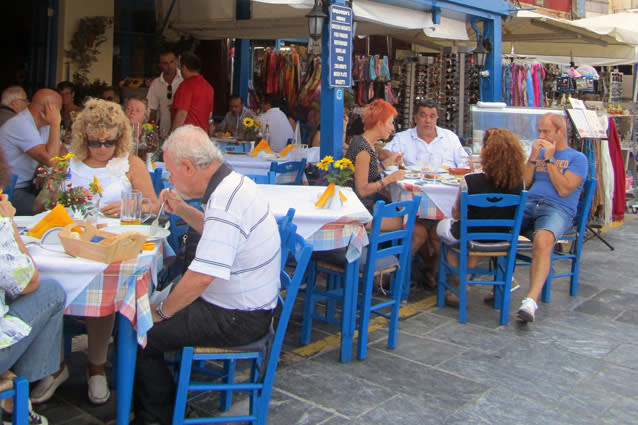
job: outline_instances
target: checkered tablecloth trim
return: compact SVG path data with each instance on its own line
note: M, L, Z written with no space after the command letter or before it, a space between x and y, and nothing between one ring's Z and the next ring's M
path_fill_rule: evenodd
M347 261L352 262L360 257L363 247L369 243L367 233L363 224L357 221L353 222L341 223L328 223L308 238L307 241L312 244L314 251L325 251L345 247L347 247L346 256Z
M416 186L408 183L404 184L399 192L399 201L403 201L412 200L416 194L421 196L421 199L418 211L419 218L426 219L441 220L446 216L427 195Z

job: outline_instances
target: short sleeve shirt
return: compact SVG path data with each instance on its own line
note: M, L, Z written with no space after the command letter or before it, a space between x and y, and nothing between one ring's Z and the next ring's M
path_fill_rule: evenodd
M576 215L578 203L583 186L588 173L588 161L584 154L572 148L568 148L554 153L555 163L562 174L569 171L579 176L582 180L578 188L566 196L560 196L552 184L547 168L547 164L543 161L544 157L544 149L541 150L535 168L534 179L528 195L528 201L535 201L544 199L562 208L572 216Z
M257 119L262 125L262 132L268 124L270 135L270 146L273 151L279 152L285 148L289 139L294 138L294 132L286 115L286 114L277 107L272 107L263 114L259 115Z
M28 108L7 121L0 129L0 145L4 151L7 159L11 165L13 173L18 175L16 188L24 188L28 187L33 178L35 171L38 166L38 162L26 153L27 151L36 146L47 142L50 128L48 125L38 129L32 116Z
M208 133L209 128L209 116L213 113L214 93L214 89L202 75L195 75L183 81L175 94L172 107L172 115L173 119L177 110L184 110L188 112L184 124L190 124L198 126Z
M468 158L468 154L463 148L457 135L451 131L437 126L436 129L437 136L429 143L418 137L416 128L412 128L402 132L397 133L393 139L383 148L386 150L403 153L403 160L408 165L417 165L421 162L426 162L430 161L430 157L435 154L439 155L441 159L441 165L445 165L453 168L463 165L464 160Z
M176 91L183 80L181 73L178 68L176 75L171 84L171 99L168 99L168 83L164 80L163 73L157 78L153 80L147 94L147 98L149 109L158 111L158 123L160 127L160 130L168 134L171 128L171 108Z
M273 309L276 305L280 285L281 249L279 233L275 219L270 210L268 202L260 192L257 185L250 179L229 169L224 163L212 177L209 186L214 188L205 207L205 221L202 235L197 247L195 258L189 266L189 270L215 277L213 281L201 296L205 301L227 309L250 310L264 310Z

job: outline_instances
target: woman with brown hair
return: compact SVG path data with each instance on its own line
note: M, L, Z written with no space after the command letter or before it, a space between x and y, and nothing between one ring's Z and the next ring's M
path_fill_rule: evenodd
M468 194L485 193L498 193L519 194L524 188L523 175L526 159L521 143L517 136L508 130L497 128L487 129L484 135L481 157L482 172L467 174L461 181L456 202L452 211L453 218L442 219L437 226L437 233L444 242L451 245L458 242L460 235L460 200L462 191L467 190ZM511 218L515 213L516 207L490 209L474 207L468 209L468 218ZM453 306L458 306L458 297L449 292L446 296L446 304ZM479 258L471 255L468 259L468 267L475 267ZM448 261L452 262L457 259L448 258ZM454 256L451 250L449 255Z

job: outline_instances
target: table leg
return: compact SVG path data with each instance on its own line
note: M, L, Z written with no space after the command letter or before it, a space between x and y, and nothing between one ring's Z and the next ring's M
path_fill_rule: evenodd
M344 286L344 294L341 336L341 348L340 361L343 363L350 363L352 355L352 347L356 325L356 309L358 289L360 258L350 263L346 262L346 274Z
M117 360L117 400L116 415L117 425L128 425L129 423L134 380L135 367L137 350L137 334L131 323L127 317L120 315L118 329Z

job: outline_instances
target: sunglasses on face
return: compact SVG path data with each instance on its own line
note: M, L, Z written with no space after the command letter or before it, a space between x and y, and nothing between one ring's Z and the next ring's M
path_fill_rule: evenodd
M167 95L166 95L169 100L172 98L172 86L170 83L167 87L167 91L168 91Z
M106 148L110 148L116 146L118 142L117 138L112 140L106 140L103 142L98 141L100 140L87 140L87 145L92 148L99 148L103 146Z

